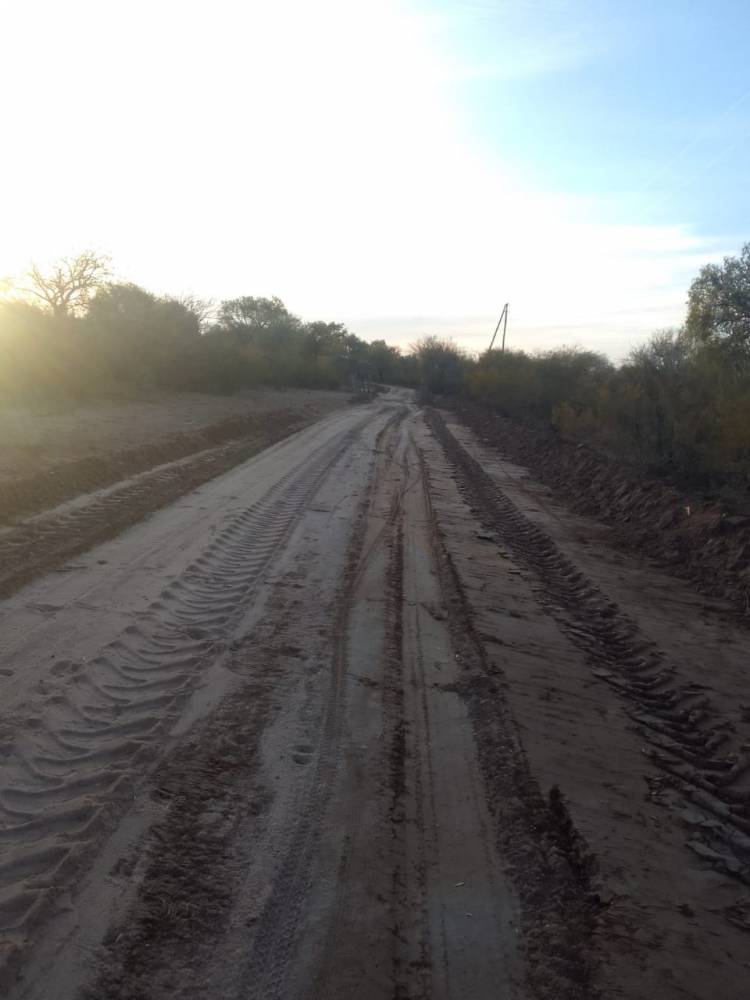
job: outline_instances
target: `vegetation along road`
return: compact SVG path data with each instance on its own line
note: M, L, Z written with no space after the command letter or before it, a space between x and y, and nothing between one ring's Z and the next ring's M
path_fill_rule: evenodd
M0 985L11 1000L160 1000L174 997L361 1000L642 997L747 997L750 872L748 634L725 607L615 547L605 525L570 512L543 486L447 412L418 406L409 390L393 389L362 405L339 405L258 452L207 443L199 471L147 503L140 488L115 483L50 515L35 547L24 534L14 575L6 567L0 615L0 929ZM115 526L84 532L65 547L74 523ZM61 554L53 566L37 556L42 547Z

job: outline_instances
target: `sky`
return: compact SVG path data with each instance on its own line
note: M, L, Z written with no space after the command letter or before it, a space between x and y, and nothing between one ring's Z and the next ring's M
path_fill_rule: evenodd
M382 338L404 347L426 332L453 337L470 351L486 348L504 302L510 302L508 344L532 350L577 344L620 358L655 330L682 322L689 283L703 265L737 252L750 238L750 58L750 4L745 0L334 0L179 0L12 0L0 0L3 50L0 66L0 277L21 275L26 266L89 247L111 255L117 276L161 293L189 293L219 299L243 295L277 295L301 318L343 321L365 339Z

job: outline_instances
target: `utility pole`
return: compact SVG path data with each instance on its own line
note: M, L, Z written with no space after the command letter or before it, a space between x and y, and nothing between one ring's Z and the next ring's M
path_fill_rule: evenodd
M509 303L506 302L503 307L501 314L491 340L488 351L492 350L500 325L503 324L503 329L501 347L501 353L504 353L508 318Z

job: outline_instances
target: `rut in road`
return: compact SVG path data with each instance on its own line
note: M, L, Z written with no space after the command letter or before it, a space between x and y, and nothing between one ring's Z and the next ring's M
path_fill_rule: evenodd
M54 669L69 676L65 694L51 698L46 717L38 720L32 736L18 737L0 770L3 862L0 868L0 930L5 938L4 959L13 961L27 933L91 856L116 815L132 798L132 774L152 758L154 739L165 731L191 690L203 666L224 654L227 635L243 614L254 587L322 483L363 427L365 420L315 450L301 467L286 474L263 498L235 517L181 577L168 585L144 617L85 665L60 661Z
M170 754L138 792L157 804L136 847L107 844L96 865L117 863L116 889L134 883L103 939L87 924L67 968L65 1000L77 995L143 1000L211 994L268 1000L491 1000L498 995L534 996L535 1000L583 1000L591 995L593 898L588 857L559 796L548 799L531 772L501 682L477 632L435 516L426 449L439 450L415 407L378 408L367 432L340 433L235 520L151 608L138 630L124 634L98 656L87 678L73 679L67 702L58 704L54 737L29 742L28 768L13 773L12 836L46 824L43 835L13 844L17 865L10 888L42 892L55 879L62 888L102 840L93 827L77 834L69 808L78 803L120 821L130 803L114 799L120 788L128 795L134 762L165 753L157 741L203 666L226 653L240 681ZM41 997L60 965L54 938L16 996ZM233 629L265 568L279 556L250 631ZM56 871L46 848L80 851ZM89 876L75 903L82 909L100 886ZM28 859L40 865L38 877L22 878ZM21 935L32 918L27 911L18 923ZM120 750L121 760L94 759ZM294 540L280 551L296 522Z
M341 803L325 829L345 823L343 858L336 874L336 892L318 966L297 979L299 990L279 994L341 1000L354 996L366 1000L443 1000L517 994L557 1000L587 997L593 965L590 954L593 912L585 846L576 837L561 801L547 802L530 771L511 714L462 601L459 585L449 568L431 505L429 477L420 452L421 419L416 413L404 426L379 473L374 516L372 555L357 594L359 613L352 619L350 644L366 655L350 667L361 692L349 701L347 729L353 742L366 744L336 786ZM373 603L379 602L382 639L373 643L370 628ZM314 975L314 988L303 986Z
M491 997L523 976L518 956L517 912L496 848L469 716L461 696L449 686L456 677L456 662L436 573L424 479L412 437L418 415L404 408L381 432L375 444L375 463L360 500L331 622L326 700L304 791L286 818L280 854L270 862L268 896L247 934L249 956L231 996L341 1000ZM273 781L275 762L267 775Z
M631 719L649 745L646 755L664 776L650 779L653 799L676 809L692 833L686 845L712 866L750 885L750 758L746 752L731 747L732 729L716 712L700 685L675 683L679 670L654 643L645 640L635 625L559 551L550 538L526 518L450 432L440 414L431 409L428 419L431 427L455 467L465 498L518 561L532 571L541 584L537 597L571 640L587 655L595 676L614 688L625 699Z
M371 474L358 506L342 581L340 585L332 631L333 644L326 709L316 751L315 763L304 802L255 933L249 960L243 974L248 996L272 1000L285 995L290 961L296 941L296 935L311 884L311 871L321 835L321 824L331 796L343 721L349 651L348 629L352 607L359 582L373 550L372 544L366 546L366 532L373 505L376 475ZM375 450L390 454L395 433L409 411L401 407L388 420L376 438Z

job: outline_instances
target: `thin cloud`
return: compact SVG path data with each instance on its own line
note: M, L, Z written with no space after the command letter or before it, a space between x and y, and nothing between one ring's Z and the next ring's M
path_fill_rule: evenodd
M15 192L4 206L0 274L21 271L28 260L95 245L111 254L119 271L156 290L184 289L215 298L275 292L300 316L345 319L361 334L403 341L434 328L481 340L485 322L491 333L503 302L511 300L512 327L532 346L549 330L566 324L585 333L598 323L626 337L644 335L655 307L679 320L688 282L699 266L725 247L699 237L687 226L620 225L604 203L537 188L467 136L451 74L471 62L436 37L436 19L395 0L359 4L330 0L312 6L297 0L240 5L224 0L159 5L133 0L127 19L118 19L118 47L102 44L112 33L106 6L73 0L63 8L49 0L31 12L16 4L10 17L16 44L0 68L0 84L23 96L6 114L4 130L24 156L2 158L3 189ZM519 26L516 11L507 48L513 73L543 73L595 51L590 29L561 36L554 18L532 32ZM87 129L54 118L49 130L37 127L53 89L88 93ZM642 306L627 322L612 315L625 302ZM473 70L480 75L493 69L479 50Z

